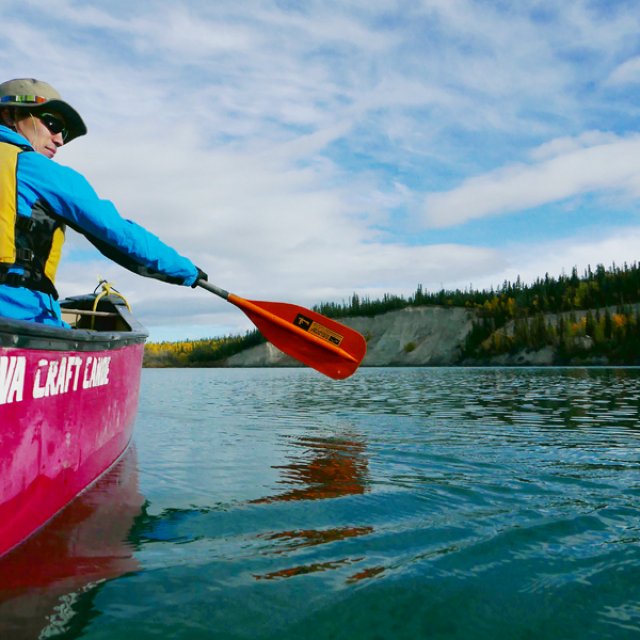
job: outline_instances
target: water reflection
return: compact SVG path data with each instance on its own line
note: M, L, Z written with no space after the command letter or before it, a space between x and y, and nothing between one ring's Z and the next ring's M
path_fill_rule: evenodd
M296 577L302 575L327 571L337 569L361 560L360 558L356 559L344 558L344 559L319 563L312 563L279 570L255 576L256 580L271 580Z
M353 436L341 438L299 437L291 441L292 452L289 456L289 464L273 467L281 471L282 478L281 483L294 486L289 491L252 501L258 503L283 501L328 499L342 496L365 493L368 471L368 461L365 454L366 446L363 440Z
M299 548L309 547L341 540L352 537L356 537L369 534L374 531L373 527L368 526L356 527L340 527L322 530L309 529L305 530L294 530L268 534L262 537L274 543L284 543L280 551L273 551L273 553L284 553Z
M255 504L273 503L287 501L309 501L335 499L346 496L363 494L367 491L369 466L364 438L353 434L347 436L326 438L314 436L298 436L289 442L288 464L273 467L281 472L281 483L292 487L287 491L251 501ZM295 529L269 533L259 536L270 543L266 555L293 554L305 548L337 543L347 539L370 535L375 531L371 526L347 525L325 529ZM363 557L346 557L320 562L314 562L292 566L261 574L254 575L256 580L274 580L333 570L363 561ZM382 566L358 571L347 580L351 582L377 575L383 571Z
M139 568L128 539L129 532L136 517L141 511L144 500L138 489L137 457L135 447L131 446L117 466L71 504L49 524L19 547L0 560L0 638L13 639L47 637L72 628L82 627L92 617L90 600L95 596L97 586L107 580L135 571ZM90 602L77 603L88 598Z

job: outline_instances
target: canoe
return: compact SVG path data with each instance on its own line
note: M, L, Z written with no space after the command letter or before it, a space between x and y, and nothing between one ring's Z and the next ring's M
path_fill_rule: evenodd
M74 328L66 329L0 318L0 557L27 539L111 468L125 452L131 440L137 408L144 347L147 331L132 315L125 300L117 295L94 294L70 298L61 302L64 318Z

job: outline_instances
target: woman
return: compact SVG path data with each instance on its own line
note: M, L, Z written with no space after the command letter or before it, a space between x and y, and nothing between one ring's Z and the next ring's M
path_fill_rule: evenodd
M92 187L79 173L52 161L59 148L87 131L80 115L47 83L33 79L15 79L0 84L0 316L58 326L67 326L61 319L55 286L55 277L67 225L83 234L106 256L138 274L181 285L195 286L199 279L207 279L206 275L190 261L137 224L122 218L111 202L99 199Z

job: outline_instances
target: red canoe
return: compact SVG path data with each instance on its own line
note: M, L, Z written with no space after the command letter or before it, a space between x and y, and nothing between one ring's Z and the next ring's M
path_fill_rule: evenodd
M144 345L147 333L131 314L124 302L114 295L101 298L94 310L95 296L84 296L63 301L64 316L78 328L68 330L0 318L0 557L27 539L116 463L125 451L131 439L137 407Z

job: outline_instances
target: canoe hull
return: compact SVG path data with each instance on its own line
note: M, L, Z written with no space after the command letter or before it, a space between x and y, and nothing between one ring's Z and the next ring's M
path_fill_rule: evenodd
M124 452L132 436L138 401L144 342L144 333L136 339L121 340L120 334L110 334L108 340L100 340L97 334L87 335L85 341L56 341L49 330L34 340L25 339L19 328L16 334L26 346L0 346L0 556L18 545L41 527L113 465Z

